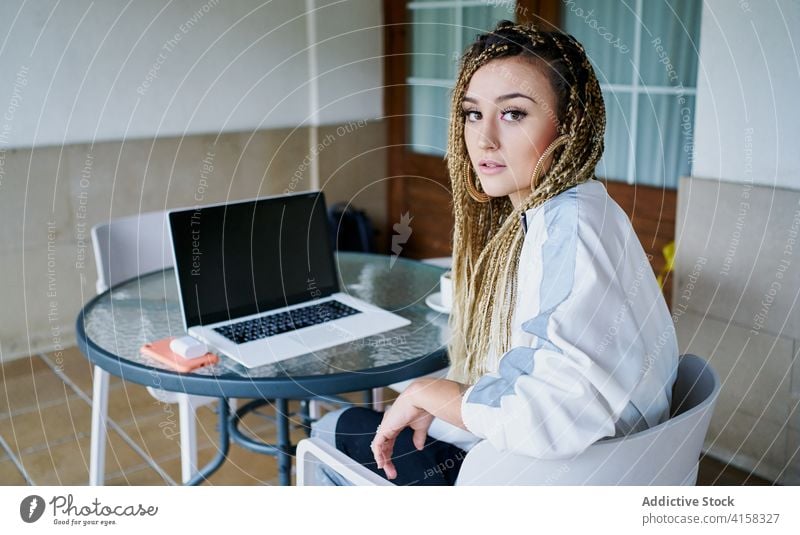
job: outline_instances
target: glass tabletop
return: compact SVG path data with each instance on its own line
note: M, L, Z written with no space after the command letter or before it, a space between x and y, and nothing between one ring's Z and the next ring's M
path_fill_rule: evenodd
M370 374L388 366L396 373L407 361L410 367L422 357L443 352L449 338L448 315L433 310L425 304L426 297L438 290L439 278L445 269L430 264L393 256L338 251L336 261L342 291L411 320L410 325L348 343L255 368L248 369L221 354L219 364L198 369L181 377L251 381L266 379L323 376L337 374ZM120 375L114 368L120 362L142 365L155 373L171 373L162 364L140 354L139 349L143 344L167 337L185 335L181 314L174 270L168 269L142 276L115 286L86 305L78 319L81 347L91 360L113 374ZM407 375L413 378L414 370L409 369Z

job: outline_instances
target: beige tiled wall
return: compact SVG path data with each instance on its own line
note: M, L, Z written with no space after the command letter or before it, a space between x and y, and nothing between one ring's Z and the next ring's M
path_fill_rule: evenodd
M93 297L96 274L89 232L92 225L112 218L168 208L216 202L311 189L307 156L318 152L321 185L329 204L344 200L366 210L379 230L386 222L386 181L385 123L378 121L319 127L320 150L310 150L307 129L287 129L174 138L148 139L7 151L4 162L4 179L0 187L0 209L4 223L0 228L0 358L7 361L15 357L74 344L74 322L81 305Z
M800 348L800 239L800 191L685 177L680 181L676 232L677 250L672 311L681 351L694 353L709 359L724 383L705 445L712 453L771 480L786 483L800 483L800 411L800 364L796 357Z

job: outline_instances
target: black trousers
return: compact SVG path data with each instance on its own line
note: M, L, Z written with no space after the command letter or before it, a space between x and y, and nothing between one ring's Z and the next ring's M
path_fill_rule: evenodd
M423 450L417 450L412 441L413 431L407 427L396 438L392 459L398 475L392 482L397 485L454 485L462 463L466 455L465 451L449 443L427 437ZM377 428L383 417L383 413L361 407L353 407L341 412L336 425L335 445L337 449L382 477L386 478L385 471L377 468L370 446Z

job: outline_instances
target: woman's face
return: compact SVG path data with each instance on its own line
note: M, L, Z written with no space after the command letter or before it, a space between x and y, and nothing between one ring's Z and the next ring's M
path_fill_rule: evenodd
M465 124L465 141L471 163L479 178L484 191L492 197L508 196L515 207L530 194L532 174L541 154L557 136L556 97L543 69L523 58L511 57L492 60L478 69L470 80L462 106ZM551 155L544 163L544 171L548 169L553 160Z

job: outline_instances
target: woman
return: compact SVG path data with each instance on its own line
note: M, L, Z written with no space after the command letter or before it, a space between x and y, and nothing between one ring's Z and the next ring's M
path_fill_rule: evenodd
M671 318L647 258L626 216L593 175L604 149L605 110L599 84L582 46L569 35L501 21L492 32L480 36L464 53L453 93L447 159L452 184L455 225L453 239L454 302L450 322L453 335L448 347L451 364L447 379L422 378L413 382L384 414L358 407L331 412L315 424L313 434L329 441L354 459L398 484L454 484L465 450L481 438L490 441L498 450L551 459L574 456L599 439L640 431L667 420L679 354ZM325 469L332 483L346 483L341 477Z

